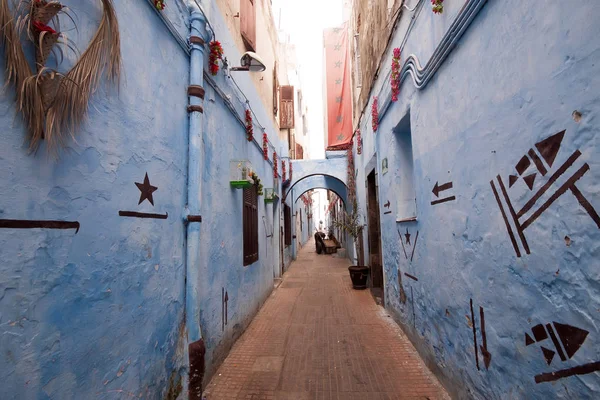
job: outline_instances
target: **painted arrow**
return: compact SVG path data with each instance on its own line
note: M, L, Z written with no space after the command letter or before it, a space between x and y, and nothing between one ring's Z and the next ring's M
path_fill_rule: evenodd
M387 203L384 204L384 206L385 208L389 208L390 206L390 202L388 199Z
M484 309L480 306L480 318L481 332L483 344L480 348L483 358L486 369L488 369L491 362L492 355L489 353L487 345L487 339L485 327L485 322Z
M228 292L225 292L225 296L224 300L225 304L225 325L227 325L228 321L228 302L229 298L228 296Z
M432 191L433 194L437 197L439 197L439 193L446 190L453 188L453 184L454 183L450 182L440 185L439 185L437 181Z

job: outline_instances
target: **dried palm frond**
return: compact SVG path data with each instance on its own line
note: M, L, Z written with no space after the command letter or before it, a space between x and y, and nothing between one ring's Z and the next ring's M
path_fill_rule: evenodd
M0 0L0 43L4 49L6 61L6 84L15 86L18 110L22 112L27 125L28 135L31 142L35 136L41 137L43 134L44 116L43 111L40 115L40 109L41 100L39 96L39 89L35 83L35 77L25 56L19 34L9 8L8 0ZM40 99L39 103L36 99Z
M103 15L99 26L88 47L71 70L65 76L45 66L49 55L58 51L61 62L63 58L63 50L59 47L64 46L78 54L74 43L64 34L60 32L58 13L67 15L77 29L69 9L56 0L44 0L38 1L20 0L14 7L17 18L12 17L7 0L0 0L0 44L5 50L7 77L7 83L16 87L18 110L23 114L27 127L30 151L36 150L43 138L48 141L48 149L53 152L66 141L69 135L73 137L75 131L85 119L90 97L96 90L103 74L113 83L119 83L121 69L120 38L117 19L112 0L101 0L103 5ZM24 54L20 36L25 32L35 47L36 73L33 72ZM46 25L51 22L56 30Z
M120 79L121 69L120 37L117 19L112 0L102 0L103 6L103 15L97 31L86 50L71 70L62 79L53 102L48 110L46 124L46 138L51 149L65 139L66 134L73 136L75 131L84 121L86 117L90 96L96 91L101 78L105 73L110 82L118 84Z

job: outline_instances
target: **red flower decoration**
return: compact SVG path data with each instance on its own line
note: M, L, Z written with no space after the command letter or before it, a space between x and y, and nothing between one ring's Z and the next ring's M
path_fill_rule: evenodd
M154 4L157 10L161 11L164 10L164 9L166 5L164 0L154 0Z
M245 117L246 121L246 129L247 139L250 143L253 139L253 121L251 112L248 108L246 111Z
M277 154L275 151L273 154L273 174L274 178L278 178L279 177L278 168L278 159Z
M282 179L285 183L287 175L286 172L286 165L285 160L282 160Z
M268 160L268 138L266 133L267 132L263 133L263 154L264 160Z
M347 150L347 177L348 197L349 200L352 204L356 198L356 188L354 162L352 147Z
M290 159L289 164L289 179L292 180L292 171L293 173L292 167L292 163Z
M41 23L41 22L33 20L32 23L34 27L34 28L42 32L48 32L52 34L58 33L54 30L54 29L47 25Z
M216 41L212 41L209 45L210 50L209 57L209 66L210 72L213 76L217 74L219 70L218 60L221 60L223 55L223 50L220 42Z
M372 128L374 133L377 131L378 127L378 100L377 96L374 96L372 106Z
M431 0L432 6L432 10L435 14L439 14L443 13L443 0Z
M362 138L360 129L357 129L356 135L357 145L357 154L362 154Z
M398 95L400 91L400 49L396 47L393 51L392 67L391 76L391 101L394 102L398 100Z

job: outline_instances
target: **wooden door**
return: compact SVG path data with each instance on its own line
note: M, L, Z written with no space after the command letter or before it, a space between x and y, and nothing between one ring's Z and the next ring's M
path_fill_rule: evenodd
M367 176L367 199L368 203L367 207L368 225L369 264L371 271L371 287L380 291L381 299L383 303L383 290L384 286L382 258L381 237L380 212L378 198L378 191L375 172L374 170ZM379 298L379 293L376 294Z

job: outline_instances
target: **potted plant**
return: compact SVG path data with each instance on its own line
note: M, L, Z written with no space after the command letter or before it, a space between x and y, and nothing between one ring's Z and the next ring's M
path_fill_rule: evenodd
M334 220L334 226L342 230L351 236L356 244L358 265L349 266L348 268L354 289L367 289L367 280L369 271L369 267L364 265L364 257L362 235L364 227L362 222L363 218L359 212L356 200L354 200L351 214L343 210L341 218Z

